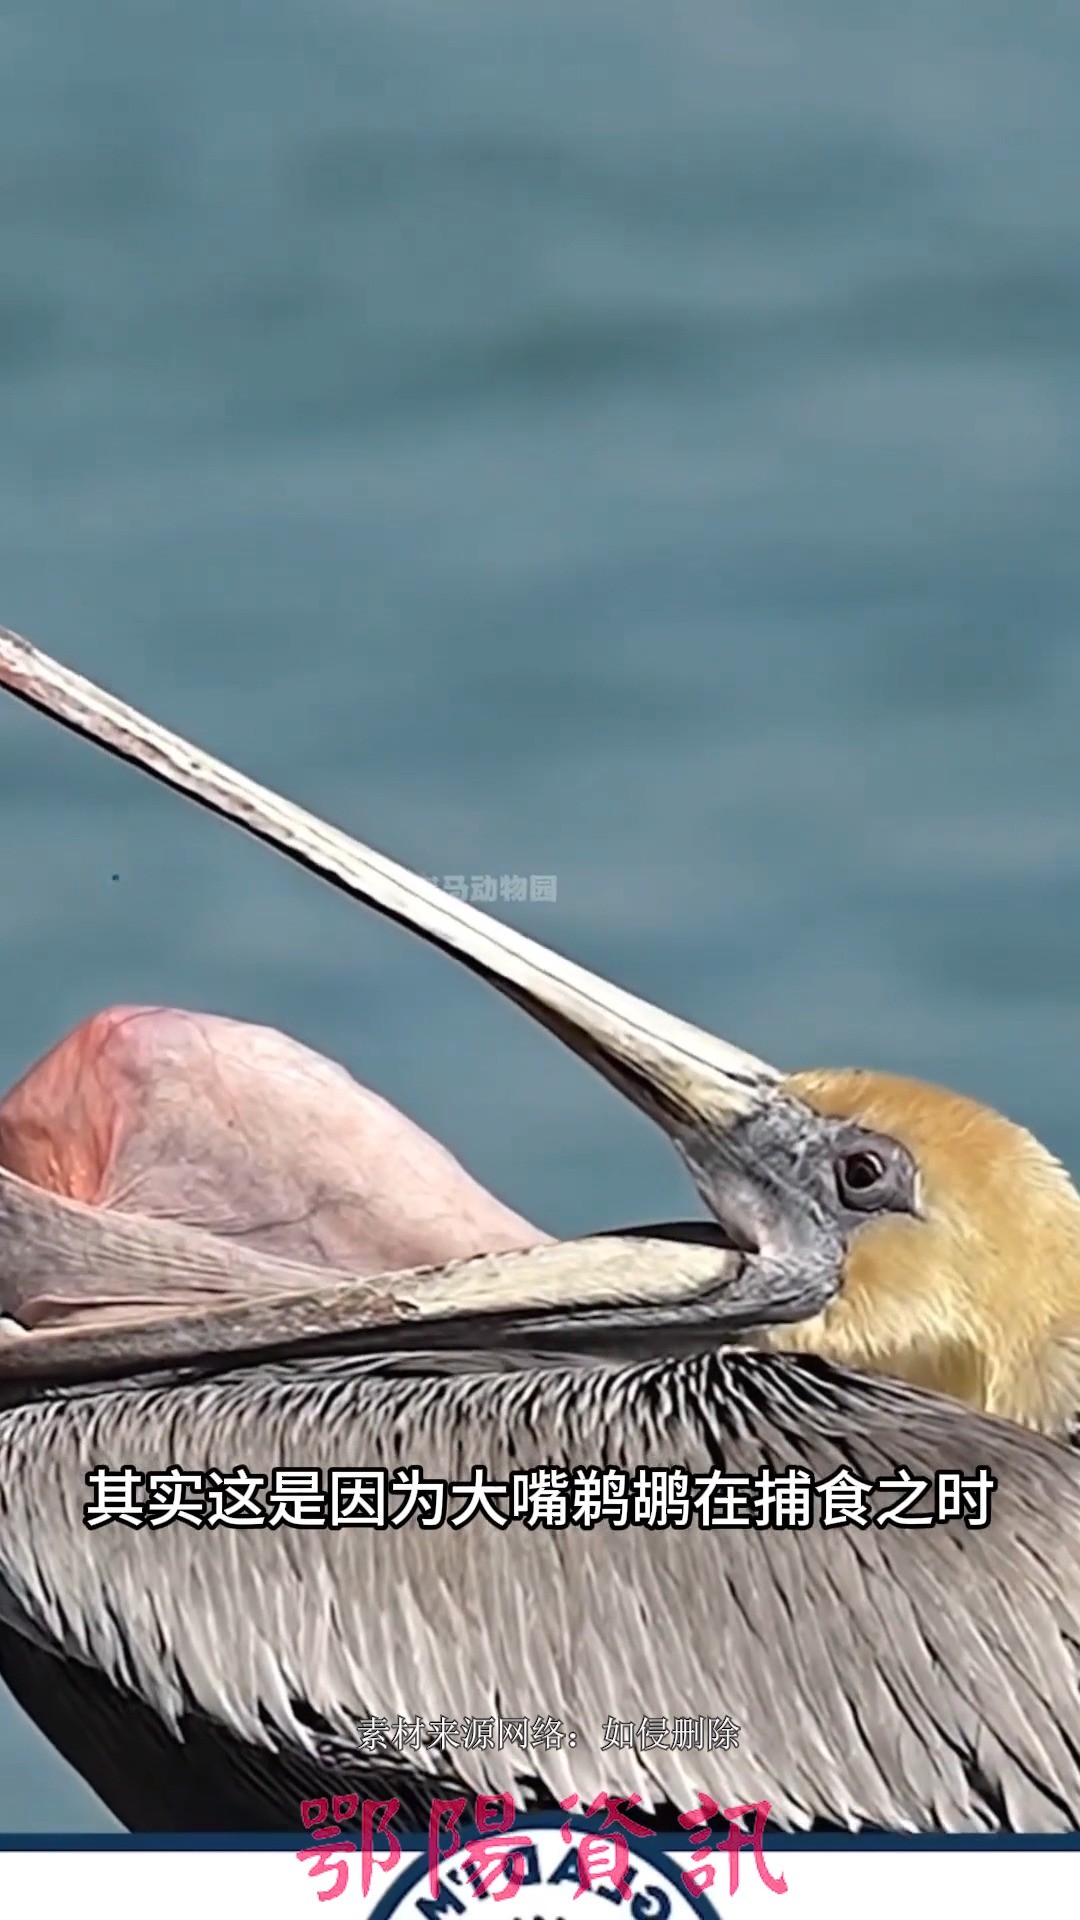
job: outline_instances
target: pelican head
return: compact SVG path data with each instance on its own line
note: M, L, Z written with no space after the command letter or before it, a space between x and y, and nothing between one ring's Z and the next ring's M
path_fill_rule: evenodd
M799 1325L767 1332L765 1343L906 1379L1047 1432L1062 1432L1080 1408L1080 1197L1064 1168L1032 1134L994 1110L960 1094L903 1077L861 1070L812 1070L791 1075L784 1084L791 1097L819 1116L879 1137L882 1147L848 1168L859 1186L848 1203L867 1209L864 1230L848 1239L841 1288L820 1314ZM902 1209L872 1208L875 1193L894 1188L898 1153L912 1173L912 1206Z
M701 1301L702 1261L652 1252L666 1308L685 1281L692 1320L706 1341L745 1336L903 1377L1046 1430L1061 1431L1080 1405L1080 1200L1059 1164L1026 1131L960 1095L881 1074L819 1071L787 1076L732 1044L661 1011L452 897L159 726L11 634L0 631L0 686L247 831L455 957L555 1034L657 1123L678 1150L714 1219L717 1288ZM579 1305L587 1262L583 1251L570 1262L548 1249L547 1309ZM38 1289L43 1229L35 1215L24 1293ZM68 1264L83 1275L90 1269L90 1224L83 1219ZM611 1301L611 1247L594 1252L599 1297ZM32 1202L10 1184L0 1203L13 1220L27 1217ZM144 1224L138 1246L121 1257L143 1267L152 1252ZM0 1280L14 1299L16 1260L10 1253ZM672 1228L666 1238L703 1241L702 1230ZM535 1296L536 1256L527 1265L526 1294ZM159 1235L153 1256L162 1267L170 1255ZM203 1249L201 1269L222 1257ZM55 1226L48 1270L57 1265Z

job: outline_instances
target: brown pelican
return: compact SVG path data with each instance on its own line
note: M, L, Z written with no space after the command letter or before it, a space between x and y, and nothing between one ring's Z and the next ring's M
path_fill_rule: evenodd
M322 1789L394 1795L419 1812L433 1791L508 1788L529 1803L636 1790L654 1810L693 1805L698 1787L770 1805L780 1824L1065 1831L1079 1824L1080 1462L1071 1450L998 1414L1057 1429L1075 1404L1076 1197L1057 1165L1010 1123L952 1097L871 1075L784 1077L758 1060L637 1000L475 912L178 740L8 634L0 637L0 682L450 951L548 1027L651 1116L675 1144L716 1222L481 1253L440 1266L362 1275L240 1243L197 1225L89 1205L8 1171L0 1178L0 1302L9 1332L0 1352L0 1599L6 1676L43 1726L129 1826L295 1826L298 1800ZM415 1466L440 1480L545 1468L679 1467L708 1477L803 1468L814 1478L988 1473L995 1485L990 1526L658 1527L229 1528L81 1526L88 1470L105 1463L144 1468ZM518 1748L370 1743L364 1722L462 1715L559 1717L576 1742ZM705 1759L673 1745L604 1745L603 1727L713 1712L740 1725L738 1749ZM904 1382L854 1373L834 1359L908 1373ZM930 1389L964 1390L972 1407Z

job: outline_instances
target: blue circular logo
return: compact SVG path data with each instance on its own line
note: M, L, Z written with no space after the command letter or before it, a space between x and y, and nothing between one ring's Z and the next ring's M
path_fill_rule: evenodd
M657 1841L570 1823L549 1824L542 1817L527 1818L504 1836L475 1836L441 1859L434 1873L427 1857L410 1862L379 1901L370 1920L500 1920L615 1920L620 1913L628 1920L719 1920L716 1908L703 1893L692 1894L682 1880L682 1870Z

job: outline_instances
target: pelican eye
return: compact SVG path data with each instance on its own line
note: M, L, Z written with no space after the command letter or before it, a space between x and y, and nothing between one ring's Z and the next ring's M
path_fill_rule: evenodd
M875 1205L876 1193L885 1181L886 1165L881 1154L861 1147L845 1154L837 1161L836 1174L839 1196L846 1205L857 1208Z
M918 1170L911 1153L902 1143L887 1135L869 1131L856 1124L844 1126L834 1134L830 1159L832 1180L841 1208L849 1215L873 1216L891 1212L916 1216L918 1212L917 1192Z

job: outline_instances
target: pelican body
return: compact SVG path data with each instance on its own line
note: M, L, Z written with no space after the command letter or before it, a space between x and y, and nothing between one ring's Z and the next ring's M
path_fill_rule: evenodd
M1080 1825L1080 1458L1058 1439L1075 1409L1080 1202L1061 1168L1018 1127L960 1098L879 1075L785 1074L581 970L439 891L156 726L11 635L0 635L0 684L428 938L507 994L649 1114L676 1146L712 1218L553 1243L342 1074L260 1029L211 1030L235 1086L251 1093L252 1138L224 1141L206 1086L155 1066L154 1045L182 1059L194 1016L121 1013L73 1036L0 1104L0 1671L37 1721L129 1828L295 1828L301 1800L331 1791L394 1798L421 1820L434 1793L511 1790L520 1804L548 1808L573 1791L637 1793L659 1822L706 1791L770 1806L784 1827L1064 1831ZM99 1467L282 1470L348 1464L458 1483L548 1468L677 1468L702 1477L805 1471L815 1483L950 1474L993 1483L991 1524L701 1527L464 1525L310 1528L83 1525L88 1473ZM575 1746L522 1750L365 1744L363 1722L467 1714L560 1716ZM709 1759L665 1748L604 1749L604 1722L719 1712L740 1725L739 1747ZM342 1123L321 1137L309 1122L323 1099Z

